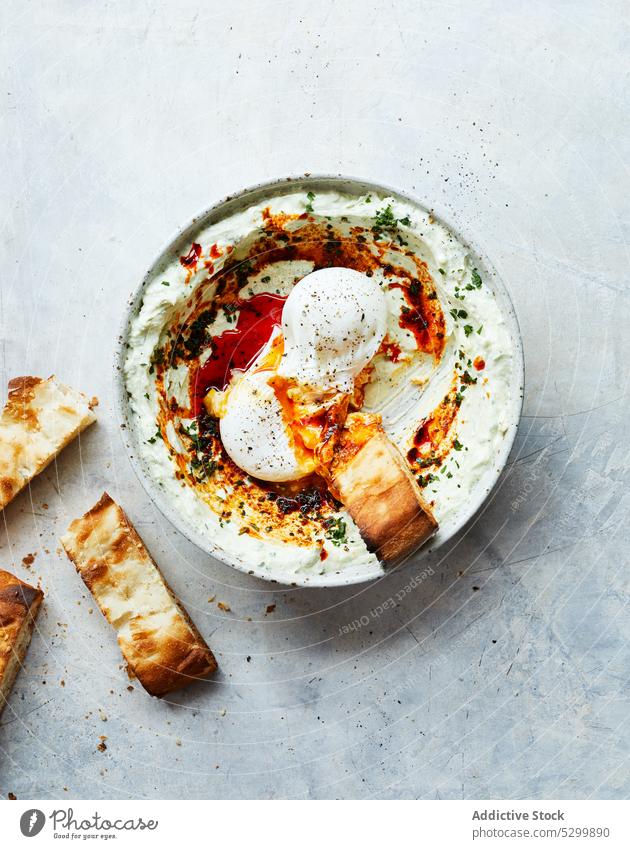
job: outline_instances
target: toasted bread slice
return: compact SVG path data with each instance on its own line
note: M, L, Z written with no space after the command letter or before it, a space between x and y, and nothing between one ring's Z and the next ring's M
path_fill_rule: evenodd
M61 541L68 555L108 621L116 631L119 645L130 672L152 696L161 696L215 672L217 664L213 654L169 587L139 536L123 511L105 492L98 503L82 517L72 522Z
M365 431L365 441L341 445L332 468L331 489L348 511L358 528L367 546L385 566L391 566L404 559L436 532L438 525L402 455L381 429L370 425Z
M43 598L42 591L23 582L9 572L0 570L0 715L3 710L16 677L21 667L32 636L35 620Z
M9 383L8 399L0 418L0 510L58 455L63 448L96 419L86 396L57 381L54 376L44 379L27 376L12 379Z

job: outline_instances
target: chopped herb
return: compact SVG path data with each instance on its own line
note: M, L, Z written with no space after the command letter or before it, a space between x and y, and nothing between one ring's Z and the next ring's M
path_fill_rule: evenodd
M411 222L408 215L404 217L400 219L399 218L399 223L404 225L405 226L411 226Z
M468 317L468 313L462 309L451 309L450 314L454 320L460 319L458 318L465 319Z
M427 475L418 475L418 483L421 488L425 487L429 484L439 480L438 476L431 473Z
M188 430L183 424L179 424L179 429L180 433L187 436L193 440L197 440L197 434L194 432L197 426L197 421L193 419Z
M483 325L482 325L478 328L477 333L477 334L481 334L481 333L483 329Z
M444 269L440 267L438 270L441 275L444 276L446 275L446 273Z
M466 337L470 336L473 332L473 327L470 325L465 325L464 328L465 333Z
M307 194L307 196L308 202L305 207L306 212L312 213L313 212L313 208L312 203L315 198L315 194L311 191L310 190Z
M372 199L371 195L367 195L364 202L367 203L371 203Z
M159 428L158 428L154 436L149 438L147 442L154 445L157 440L158 439L163 439L162 434Z
M432 455L425 458L416 460L416 463L419 468L426 468L430 466L434 465L440 462L436 456Z
M398 222L393 213L391 205L387 205L384 209L377 212L374 219L374 224L373 231L378 233L382 230L392 230L396 228Z
M482 280L477 269L478 268L473 268L471 275L472 285L477 289L481 288L482 284Z
M239 308L239 305L236 303L226 303L228 304L221 305L228 323L232 323L236 320L235 313Z
M463 449L463 445L460 443L458 439L455 439L453 443L453 447L456 451L460 451Z
M410 283L409 287L409 291L412 296L417 296L420 292L420 286L418 282L414 280Z
M331 517L325 521L326 532L326 536L334 545L339 546L347 542L347 527L345 521L339 517Z
M170 284L168 281L162 281L161 284L162 285L167 287L171 285Z
M204 479L212 477L218 468L217 462L213 460L209 460L205 458L193 457L190 462L191 470L197 480L201 481Z

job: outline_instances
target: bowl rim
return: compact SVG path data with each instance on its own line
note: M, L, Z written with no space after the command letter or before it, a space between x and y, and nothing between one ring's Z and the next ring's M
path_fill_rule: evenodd
M387 573L344 576L343 570L323 576L324 580L310 581L308 576L297 576L290 582L285 582L257 568L249 568L224 549L215 545L184 520L170 504L144 467L137 449L124 375L124 364L131 319L136 314L148 283L182 245L189 242L193 233L238 210L253 204L258 196L271 198L302 188L343 191L345 186L349 194L373 193L406 202L432 216L435 221L456 237L465 250L473 256L486 275L490 277L492 290L499 295L501 308L507 323L513 348L513 369L515 388L511 395L508 427L499 451L475 487L465 509L461 510L426 543L397 566L396 570L422 559L444 545L472 520L490 495L503 473L515 440L522 412L525 376L524 352L519 323L510 294L501 277L475 238L463 237L456 228L412 193L374 180L345 174L307 172L255 183L222 198L203 209L174 231L150 264L141 281L129 297L120 324L113 369L115 406L119 428L133 470L152 502L177 531L205 553L242 572L269 582L289 586L328 588L354 585L376 580Z

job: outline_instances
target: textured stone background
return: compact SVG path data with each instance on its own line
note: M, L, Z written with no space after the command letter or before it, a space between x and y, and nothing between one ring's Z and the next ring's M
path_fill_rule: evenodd
M629 480L628 413L630 191L627 171L630 27L624 0L432 2L209 2L150 0L99 2L5 0L0 9L2 229L0 295L2 339L0 377L51 373L101 399L99 423L2 514L0 564L43 584L48 597L27 661L0 727L0 793L28 797L623 797L630 791L628 548ZM112 399L112 359L126 298L174 230L207 204L251 182L302 171L350 173L409 189L485 248L512 293L524 336L527 376L524 416L510 464L492 499L464 533L436 555L370 586L331 591L283 590L232 571L199 552L165 523L146 497L125 456ZM218 656L222 670L217 679L161 703L128 686L115 639L58 547L59 532L107 487L124 505ZM410 583L429 565L435 573L413 589ZM206 600L212 595L232 605L228 615ZM363 616L369 623L344 634L344 626ZM380 616L377 607L392 597L400 603Z

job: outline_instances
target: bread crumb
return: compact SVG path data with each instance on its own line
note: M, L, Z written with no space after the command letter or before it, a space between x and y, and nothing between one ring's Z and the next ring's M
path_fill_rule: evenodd
M22 563L25 567L30 568L32 565L35 559L36 554L34 553L29 553L24 557L22 559Z
M182 747L182 743L181 739L177 738L175 741L176 746Z
M99 708L99 716L102 722L103 721L104 722L108 720L108 718L107 716L101 708Z
M105 741L107 740L107 737L101 734L100 738L100 742L96 747L100 752L104 752L108 749L107 748Z
M274 612L276 608L276 604L274 603L266 606L266 614L269 614Z
M215 601L216 596L214 595L213 595L208 598L208 603L211 603Z
M227 712L227 709L225 708L221 708L218 712L220 716L225 716Z
M9 792L8 795L8 799L11 800L17 800L17 798L15 794L11 792Z
M230 612L231 608L229 604L220 601L218 602L217 603L217 607L221 610L225 612Z

